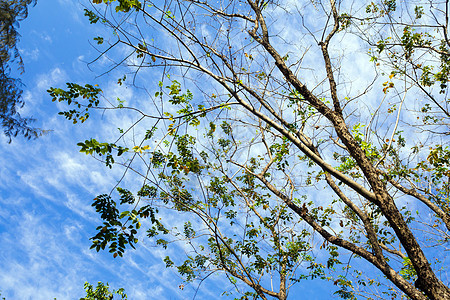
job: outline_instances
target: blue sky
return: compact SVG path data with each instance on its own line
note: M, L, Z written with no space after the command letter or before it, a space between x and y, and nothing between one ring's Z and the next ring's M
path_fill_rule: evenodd
M25 64L25 73L20 76L25 85L23 96L26 104L20 113L25 116L32 116L37 119L36 126L51 131L39 139L27 141L18 136L10 145L6 137L0 135L0 234L0 294L7 299L77 299L83 296L83 283L88 281L94 284L98 281L108 282L112 288L125 287L130 299L191 299L196 292L197 284L186 285L182 291L178 286L184 282L172 269L166 269L161 259L167 254L142 242L136 251L128 251L122 259L115 259L107 252L98 253L89 249L91 237L99 220L90 203L96 195L110 190L119 174L108 171L105 167L79 152L76 143L97 135L100 128L89 122L80 126L74 126L56 113L62 107L52 102L46 91L50 87L64 87L65 82L94 83L108 86L115 80L106 76L99 78L88 69L86 62L95 57L96 52L90 43L96 35L96 27L90 26L83 14L83 6L76 1L60 0L56 1L38 1L37 6L29 8L29 17L20 23L21 40L18 46ZM224 278L212 275L201 287L196 299L211 299L223 292ZM306 299L328 299L332 292L328 289L324 291L324 282L312 285L308 282L308 288L298 290ZM115 86L113 92L118 92L122 98L132 101L133 91L119 89Z

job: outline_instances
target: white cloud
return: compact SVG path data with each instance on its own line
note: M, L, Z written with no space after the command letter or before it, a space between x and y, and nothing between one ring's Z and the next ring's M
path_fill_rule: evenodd
M44 33L41 33L40 37L46 42L52 43L52 39L50 35L49 36L46 32L42 32Z
M48 74L42 74L38 76L37 83L37 89L42 92L42 91L46 91L50 86L56 85L66 81L67 76L66 72L58 67L56 67Z
M20 54L21 55L23 59L28 59L34 61L38 59L39 57L40 52L38 48L34 48L33 50L29 50L21 49L19 50Z
M71 282L79 281L75 268L66 268L68 266L74 266L75 260L69 260L67 254L71 254L70 245L61 241L61 234L52 227L48 225L51 217L43 215L38 216L35 212L28 212L21 215L17 215L13 218L15 222L8 229L8 235L1 235L2 248L3 254L10 258L7 260L2 260L2 264L0 268L0 284L3 294L8 299L52 299L59 296L62 299L68 299L69 294L74 294L75 290L80 289L80 286L74 286ZM66 267L63 272L60 271Z

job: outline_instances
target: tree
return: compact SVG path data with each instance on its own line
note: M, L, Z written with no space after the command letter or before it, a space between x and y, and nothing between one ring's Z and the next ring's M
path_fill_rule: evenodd
M84 288L86 292L86 297L81 298L80 300L112 300L114 299L114 295L118 295L119 298L119 295L121 300L125 300L128 299L126 294L125 294L123 289L121 288L117 290L113 290L112 293L109 289L109 285L107 283L106 285L101 282L98 282L97 285L94 291L93 285L87 282L85 282Z
M23 84L20 79L11 77L11 70L13 63L17 64L19 72L23 72L24 68L22 59L17 48L17 44L20 36L18 32L18 22L26 18L28 13L28 5L37 3L35 0L10 0L6 1L1 1L0 6L0 117L1 125L5 134L11 142L11 138L20 134L28 138L37 137L42 133L41 130L29 126L34 120L31 118L23 118L17 110L25 104L21 96Z
M99 87L69 83L66 89L52 88L48 91L55 101L65 101L76 107L60 113L75 123L86 120L94 109L136 113L136 122L120 130L115 142L92 139L79 143L80 151L102 160L109 167L124 165L125 171L114 192L97 196L92 203L104 222L92 240L95 250L109 248L114 257L122 256L127 246L134 247L138 240L141 223L148 227L147 236L164 249L179 240L188 254L183 262L168 256L164 259L167 267L175 267L187 281L201 280L216 272L223 272L244 299L273 297L286 300L292 285L307 279L330 280L337 286L336 294L345 299L374 298L449 299L450 294L445 257L449 244L450 150L448 146L449 102L447 98L449 74L448 1L306 1L283 3L276 1L184 1L154 2L133 0L105 1L95 0L91 9L84 10L91 23L101 22L113 33L108 37L95 37L102 55L119 62L106 72L112 73L124 67L117 84L146 90L150 100L133 106L107 99ZM132 173L142 179L136 194L121 186ZM185 221L182 225L165 223L163 217L172 212ZM163 76L158 85L147 82L152 70L162 70Z

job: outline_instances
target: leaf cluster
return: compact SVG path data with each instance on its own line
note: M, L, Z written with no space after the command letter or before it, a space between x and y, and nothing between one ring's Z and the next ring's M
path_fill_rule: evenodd
M72 120L74 125L79 121L84 122L90 117L89 109L98 106L100 101L99 99L99 95L102 91L101 89L92 85L88 84L82 86L78 84L72 83L66 83L68 90L64 90L60 88L51 88L47 91L52 98L52 101L65 102L69 105L73 104L79 109L72 109L67 111L59 112L58 114L65 116L68 120ZM87 103L84 103L79 100L80 97L85 100L87 100Z
M8 137L10 143L12 138L20 134L29 139L36 138L44 132L29 125L35 121L33 118L25 118L20 115L18 111L25 104L22 98L22 91L23 85L20 79L11 77L11 71L15 63L19 71L24 72L24 67L23 62L18 50L17 46L20 36L18 32L18 23L27 17L29 5L35 5L37 0L6 0L0 2L0 121L4 134Z

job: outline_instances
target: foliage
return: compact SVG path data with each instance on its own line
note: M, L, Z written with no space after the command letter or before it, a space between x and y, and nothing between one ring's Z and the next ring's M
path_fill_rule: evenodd
M80 109L82 108L82 104L76 99L80 97L84 99L87 99L89 103L81 110L73 109L69 111L59 113L60 115L64 115L68 120L72 120L75 125L79 120L82 123L88 119L89 115L89 108L98 106L99 102L98 97L100 92L102 92L100 88L95 87L87 83L84 87L77 84L67 83L68 91L58 88L50 88L48 91L49 95L52 96L52 101L65 102L70 105L73 100L73 105Z
M90 283L86 282L85 283L84 288L86 292L86 296L82 298L79 299L82 300L108 300L119 299L124 300L128 299L126 294L125 293L123 288L119 288L118 290L114 290L110 291L108 283L106 285L102 282L98 282L94 290L94 288ZM120 298L114 297L114 295L120 296Z
M25 104L22 98L22 83L20 79L11 77L11 72L12 64L17 63L19 71L24 71L22 58L20 57L17 45L20 36L18 32L18 22L26 18L28 13L28 6L37 2L34 0L8 0L0 2L0 120L4 133L11 143L11 138L20 134L29 139L38 137L42 131L29 125L34 121L32 118L23 118L17 110Z
M162 259L167 267L176 269L188 283L202 281L214 272L224 273L231 286L226 295L236 292L244 299L286 298L296 292L291 286L313 279L326 280L336 285L335 295L347 300L359 297L386 299L450 299L445 255L450 243L450 170L448 81L450 74L449 43L446 4L436 1L401 2L393 0L369 1L355 5L333 1L301 1L294 5L273 1L223 1L219 4L200 1L174 1L166 2L96 0L84 13L92 24L103 24L112 31L111 36L93 38L107 49L101 55L112 55L117 44L130 51L112 71L134 72L119 75L118 84L145 90L150 99L129 107L106 98L98 87L68 84L67 90L50 88L53 100L63 101L75 108L61 113L70 120L84 122L93 110L122 112L136 115L136 122L120 131L114 142L91 139L79 144L81 152L95 156L109 167L124 166L126 171L116 186L125 185L124 176L139 184L95 197L93 205L103 221L92 240L95 250L108 249L115 257L122 256L127 246L135 248L142 227L154 245L167 249L177 243L186 253L185 258L166 256ZM157 84L149 80L150 69L163 71L163 79Z

